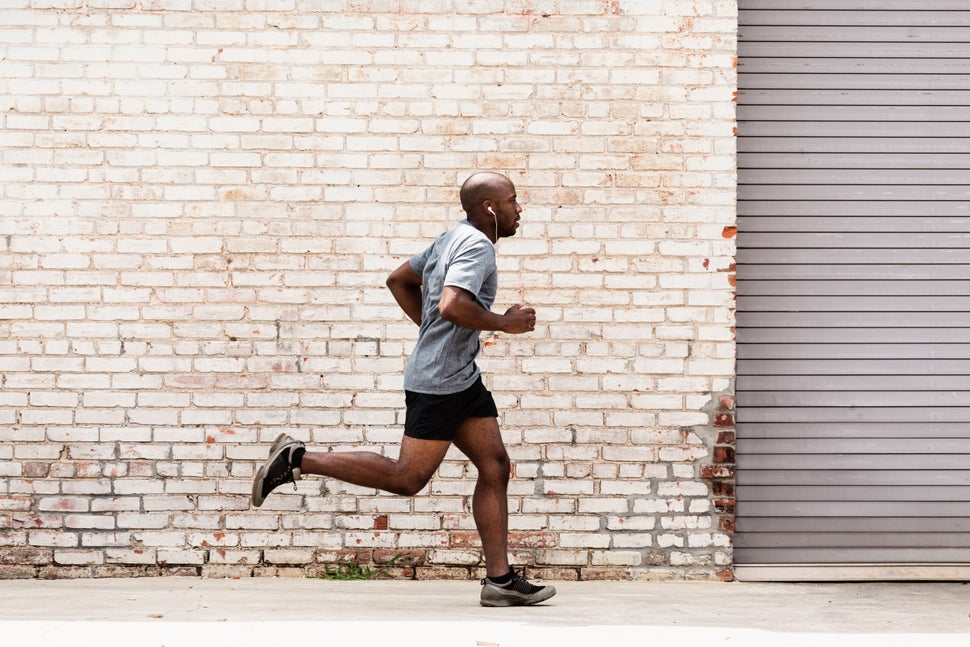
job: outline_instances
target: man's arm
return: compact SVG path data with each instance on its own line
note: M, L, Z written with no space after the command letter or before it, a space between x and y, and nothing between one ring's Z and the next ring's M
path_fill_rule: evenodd
M494 313L486 309L466 290L453 286L445 286L439 305L439 312L444 319L463 328L482 331L498 331L514 334L529 332L535 328L535 313L534 309L517 304L508 309L504 315Z
M422 318L422 279L412 268L409 262L405 262L388 276L386 284L397 302L408 317L420 327Z

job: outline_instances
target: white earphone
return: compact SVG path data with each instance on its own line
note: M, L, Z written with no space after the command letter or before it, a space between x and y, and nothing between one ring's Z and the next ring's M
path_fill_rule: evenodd
M487 207L487 211L493 215L495 228L494 230L496 239L497 241L498 235L497 215L495 212L491 207Z

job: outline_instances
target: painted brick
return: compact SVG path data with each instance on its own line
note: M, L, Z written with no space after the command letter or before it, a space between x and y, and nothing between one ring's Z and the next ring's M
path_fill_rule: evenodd
M4 510L37 517L43 528L9 535L25 546L3 554L1 577L119 576L150 568L209 576L299 576L323 567L323 548L363 561L413 550L421 557L396 573L418 579L479 576L483 559L476 544L469 504L475 472L453 451L423 493L411 500L310 477L250 511L248 482L276 434L286 431L320 448L373 450L396 457L403 415L402 370L417 333L383 287L384 276L458 219L457 186L475 168L501 170L515 180L524 210L520 234L499 244L500 286L496 311L522 301L538 308L541 324L531 336L485 335L482 366L501 410L504 436L516 466L510 490L515 559L562 578L721 578L731 562L734 418L720 398L730 396L734 369L733 310L734 215L736 2L561 2L490 0L471 3L335 0L296 9L296 3L163 1L147 12L117 12L113 2L79 4L37 1L8 12L0 43L7 61L0 75L15 108L3 117L0 205L0 367L6 380L0 399L0 487Z

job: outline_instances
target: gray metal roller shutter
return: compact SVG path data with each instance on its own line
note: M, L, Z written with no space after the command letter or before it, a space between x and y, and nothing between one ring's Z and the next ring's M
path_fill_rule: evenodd
M740 0L739 97L737 468L735 562L740 579L783 579L771 565L970 565L970 1L956 0ZM940 568L882 570L879 579L938 577ZM852 577L852 569L828 570L833 579Z

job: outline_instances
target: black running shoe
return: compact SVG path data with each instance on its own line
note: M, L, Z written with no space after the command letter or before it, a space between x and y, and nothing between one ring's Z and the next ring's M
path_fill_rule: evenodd
M300 466L291 466L291 458L293 450L299 447L305 447L304 443L300 442L285 434L281 434L274 442L270 450L269 457L259 469L255 476L252 491L252 504L256 507L261 506L268 494L278 487L287 483L294 483L301 478Z
M513 568L511 581L504 584L497 584L488 578L482 579L482 587L480 602L482 606L493 607L525 606L534 605L549 599L557 593L553 586L536 586L528 582L524 576L524 570L520 573L516 573Z

